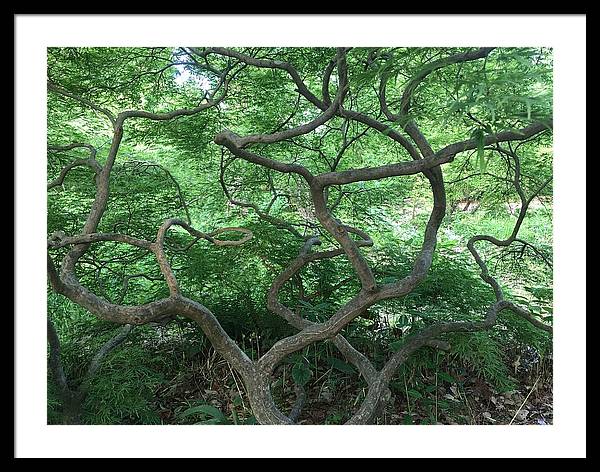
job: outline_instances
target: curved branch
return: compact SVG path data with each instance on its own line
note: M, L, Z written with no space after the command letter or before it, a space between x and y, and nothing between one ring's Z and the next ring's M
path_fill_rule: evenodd
M387 401L387 386L398 368L418 349L424 346L432 346L436 348L448 348L447 344L436 339L442 334L457 332L475 332L490 329L495 325L498 314L502 311L508 309L523 317L539 328L552 334L552 328L532 317L529 313L509 302L503 300L497 302L490 306L483 321L470 321L438 323L430 326L411 336L401 347L386 363L375 380L370 386L366 397L358 411L345 424L363 424L371 419L380 403Z
M273 216L269 214L267 208L267 212L261 210L259 206L253 203L241 201L233 198L225 182L225 173L227 166L221 161L220 175L219 178L221 187L226 197L231 204L245 208L251 208L259 218L271 224L277 228L286 230L298 238L305 239L302 235L293 225L282 219Z
M498 143L512 141L521 141L548 130L552 130L553 120L550 119L546 122L536 122L526 127L519 130L507 130L484 136L482 145L487 146ZM470 139L452 144L443 148L435 153L438 158L442 159L446 156L451 155L453 156L461 152L469 150L473 150L478 148L478 141L474 139Z
M258 134L241 137L236 137L236 145L241 148L257 143L266 144L279 142L299 136L307 134L311 132L331 119L336 113L342 102L347 90L347 87L341 87L335 99L323 113L309 122L299 126L271 134Z
M134 306L127 306L110 303L91 292L84 287L73 277L63 280L58 278L50 258L48 264L49 278L54 291L63 295L102 319L121 324L125 323L135 325L145 324L167 316L179 314L186 316L198 323L217 351L222 355L247 379L251 368L252 362L223 329L212 313L205 307L199 303L179 295L162 299L146 304Z
M290 64L286 62L260 59L226 48L206 48L203 52L193 48L189 48L197 54L203 57L209 54L217 54L225 56L237 58L246 64L262 68L280 69L285 71L289 74L296 85L297 91L311 103L323 111L330 109L331 102L328 90L329 79L337 61L335 59L330 62L324 73L322 93L324 98L320 100L307 88L296 69ZM397 131L369 116L352 110L347 110L341 107L337 111L339 116L360 122L386 135L390 138L402 145L413 158L419 158L418 153L412 144L401 134Z
M60 342L56 331L54 325L49 317L47 319L47 336L49 347L49 359L48 364L54 378L60 390L62 398L66 398L71 393L68 384L66 376L62 366L60 348Z
M106 116L109 120L114 127L116 122L116 118L113 112L105 108L99 106L95 104L89 100L74 93L48 80L47 85L48 90L73 99L86 106Z
M155 121L165 121L184 116L191 116L209 108L212 108L220 102L224 96L223 94L218 100L210 100L206 103L201 104L193 108L185 108L174 110L170 112L160 113L154 113L141 110L129 110L120 113L119 116L122 120L129 118L144 118Z
M322 103L328 106L331 102L331 98L329 92L329 88L330 80L332 73L335 68L336 64L336 60L332 59L327 65L323 74L322 91Z
M498 301L503 300L503 292L497 280L489 274L489 269L476 249L475 244L479 241L486 241L500 247L507 247L517 240L518 234L525 217L530 204L537 195L552 179L548 178L529 198L527 198L521 185L521 166L519 157L515 152L502 151L514 160L514 174L513 185L519 196L521 205L518 216L512 231L509 237L503 240L487 235L476 235L470 238L467 243L467 247L471 253L481 270L480 277L491 286Z
M92 145L85 143L74 143L67 145L48 145L48 151L53 152L63 152L78 148L87 148L90 152L88 159L77 159L62 168L58 177L47 184L47 191L55 187L62 185L66 176L73 168L81 166L88 166L93 170L97 179L102 170L102 167L96 159L97 150Z
M456 154L467 150L476 149L478 145L476 140L472 139L447 146L439 151L422 159L420 157L416 160L396 163L375 167L371 167L319 174L315 178L315 185L326 186L347 184L362 181L376 180L384 178L421 173L445 163L453 161ZM485 145L508 141L523 140L546 130L548 124L536 123L517 131L505 131L491 135L484 137Z
M48 240L47 245L51 248L59 248L71 245L91 244L92 243L109 241L125 243L133 246L149 250L152 250L152 242L136 238L125 234L117 233L90 233L73 236L67 236L63 231L57 231L52 234Z
M127 161L127 164L132 164L136 166L145 166L144 170L150 167L154 167L162 170L173 183L176 187L181 205L183 208L186 215L187 222L191 225L191 217L189 212L188 205L185 199L180 185L171 172L161 165L153 162L147 161L141 161L133 160L131 161Z
M299 92L308 100L318 107L321 103L318 98L311 93L301 78L297 70L289 63L281 61L264 59L258 59L231 49L218 47L208 48L201 50L191 47L187 48L201 57L205 57L209 54L217 54L223 56L235 58L246 64L262 68L278 69L286 71L290 76L294 82Z
M63 184L64 180L69 172L74 168L84 166L90 167L94 172L96 176L100 173L102 169L98 162L94 160L90 159L78 159L68 164L62 168L60 173L58 177L52 181L47 184L47 190L54 188Z
M97 152L96 148L91 145L87 143L73 143L66 145L48 145L47 147L48 151L53 152L63 152L71 150L78 148L87 148L90 152L90 158L95 158Z
M339 185L364 181L379 180L379 179L406 175L414 175L445 163L451 162L454 158L454 154L435 155L422 159L407 161L375 167L368 167L335 172L330 172L317 175L315 179L316 185L324 186Z
M106 356L124 342L125 340L133 329L133 326L126 324L120 329L118 333L105 342L93 357L83 378L80 388L80 392L84 395L86 394L90 384L91 379L95 376Z
M118 117L122 122L129 118L144 118L156 121L165 121L184 116L192 116L204 110L217 106L226 97L230 81L236 75L236 71L231 76L227 77L227 74L231 71L233 67L229 67L221 74L221 78L219 82L208 97L206 103L199 104L198 107L177 109L170 112L158 113L154 113L141 110L129 110L121 112ZM219 97L215 98L217 92L223 85L223 89Z
M240 136L228 130L224 130L215 136L214 141L216 144L224 146L235 156L252 163L284 173L295 173L304 177L307 182L311 182L314 176L307 168L298 164L289 164L264 157L241 148L240 144Z
M340 107L348 89L347 84L347 78L341 80L341 84L334 100L324 111L320 116L309 122L291 129L271 134L258 134L242 137L228 130L224 130L213 139L215 143L226 147L236 156L248 161L285 173L293 172L302 175L310 183L313 177L311 173L304 167L297 164L285 164L250 152L244 149L247 145L258 143L266 144L278 142L298 136L308 134L332 118ZM346 77L345 51L341 48L337 55L337 65L341 77Z
M386 87L388 79L388 75L384 74L381 79L379 92L379 96L381 109L387 118L391 121L398 121L404 116L408 114L412 97L418 87L426 77L435 71L453 64L462 63L476 60L487 57L495 47L486 47L475 50L457 54L437 60L425 65L407 84L400 100L400 110L398 114L394 114L389 110L386 98Z
M335 257L344 253L343 249L334 250L311 253L312 247L322 244L317 236L308 239L301 249L297 258L289 264L287 268L274 280L267 295L267 306L274 313L282 317L293 326L300 330L317 324L303 318L279 302L278 297L279 292L284 285L295 276L297 275L299 271L311 262ZM358 370L369 383L374 379L376 371L368 359L354 348L342 335L338 335L333 338L334 344L347 360L356 366ZM359 246L367 246L373 243L364 232L366 239L355 242Z
M367 262L361 253L356 242L348 234L353 233L357 234L365 240L369 241L368 247L372 245L372 241L367 234L360 230L342 224L336 219L333 216L327 207L322 186L317 183L311 186L311 194L314 205L316 217L327 230L338 242L344 250L350 262L354 268L364 290L368 292L375 292L377 285L374 276Z
M183 220L175 219L168 219L163 223L163 227L167 226L164 231L171 226L179 226L186 230L189 234L198 238L204 239L218 246L238 246L252 239L253 235L252 231L248 229L240 227L225 227L216 229L209 233L205 233L197 230ZM214 237L220 234L225 233L226 232L238 232L244 235L238 240L221 240Z

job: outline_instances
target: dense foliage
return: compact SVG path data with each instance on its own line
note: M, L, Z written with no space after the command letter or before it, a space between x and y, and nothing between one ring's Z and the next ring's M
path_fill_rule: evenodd
M161 253L183 296L201 303L250 359L257 362L279 342L300 332L267 299L273 284L299 256L338 249L342 238L325 226L302 172L283 171L271 162L297 165L314 175L351 175L344 172L412 161L411 149L428 159L426 145L437 152L455 143L464 143L429 170L328 183L324 188L326 209L353 234L353 240L381 291L400 286L413 272L431 232L429 215L436 211L429 172L443 173L446 210L436 234L430 264L411 290L370 303L338 331L287 354L268 377L275 404L298 422L335 424L350 421L372 388L372 380L331 342L338 332L380 372L396 353L410 353L398 365L389 383L390 397L380 403L371 421L386 423L484 423L493 415L470 411L476 395L494 403L550 382L551 334L530 320L552 325L552 51L538 48L281 48L49 48L48 53L48 195L50 362L48 389L49 423L132 424L176 423L239 424L262 422L243 370L216 348L202 323L185 313L157 312L137 323L88 299L88 291L113 306L136 307L174 296ZM358 272L363 262L340 255L321 258L293 273L276 292L279 302L295 315L320 327L354 302L357 293L370 293ZM490 328L447 330L409 352L407 345L436 323L471 323L496 306L501 312ZM199 231L165 230L163 250L124 243L115 236L68 240L83 235L124 235L154 244L160 226L173 217ZM106 169L107 196L96 225L90 224ZM332 110L331 116L308 131L300 129ZM86 293L71 289L71 269ZM119 123L122 112L136 111ZM368 235L373 244L357 244ZM251 156L266 156L266 165ZM235 230L212 234L221 227ZM237 138L221 134L229 129Z

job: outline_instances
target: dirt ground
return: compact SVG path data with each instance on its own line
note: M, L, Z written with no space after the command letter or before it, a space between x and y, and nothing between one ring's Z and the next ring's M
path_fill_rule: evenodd
M514 377L518 386L515 390L499 392L484 380L466 372L456 376L457 383L441 382L433 372L424 380L434 387L425 397L417 398L397 392L378 423L393 425L425 424L464 425L547 425L553 422L553 384L551 359L541 361L515 355L511 360ZM196 424L213 419L208 416L190 416L182 421L182 413L189 407L200 404L210 404L224 413L223 424L244 423L252 415L241 379L237 376L226 362L212 351L208 356L203 356L188 369L155 392L155 405L164 424ZM356 387L357 381L350 378L345 382L338 383L331 391L325 381L309 383L306 390L307 402L299 419L298 424L343 424L351 412L358 408L358 402L365 389ZM295 399L292 384L288 374L288 379L273 383L274 396L284 411L289 411Z

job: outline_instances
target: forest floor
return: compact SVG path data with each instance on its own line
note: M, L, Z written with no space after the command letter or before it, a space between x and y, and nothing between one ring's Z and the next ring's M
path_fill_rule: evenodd
M457 383L437 382L435 372L425 373L425 381L438 387L427 394L417 398L397 392L378 424L390 425L405 424L484 425L542 425L553 424L553 391L552 360L536 361L525 361L520 353L509 360L517 388L499 392L491 384L467 371L460 375L456 375ZM191 364L191 368L161 386L155 393L155 405L164 424L181 424L183 411L191 406L209 404L222 411L227 418L226 424L243 423L251 414L241 380L224 360L212 351ZM358 408L357 396L364 395L365 389L357 386L356 380L348 379L330 390L320 382L309 383L306 390L307 402L299 419L298 424L342 424L348 417L348 413ZM295 400L289 375L284 387L273 385L274 396L284 411L289 410ZM194 424L207 418L187 417L183 422Z
M406 424L408 418L412 424L461 424L484 425L494 424L503 425L515 424L528 425L540 425L553 424L553 390L552 375L546 372L530 375L534 372L524 372L516 376L518 383L516 389L498 393L488 382L478 378L465 379L462 386L446 385L438 386L437 397L446 400L450 408L438 408L437 421L430 421L432 414L427 405L414 407L410 411L404 398L397 398L385 424Z

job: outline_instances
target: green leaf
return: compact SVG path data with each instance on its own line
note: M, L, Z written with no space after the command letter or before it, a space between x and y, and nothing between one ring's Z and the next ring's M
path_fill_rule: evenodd
M408 389L407 392L409 396L415 399L422 399L423 397L423 396L419 391L412 389Z
M331 304L327 302L322 302L312 307L314 310L323 312L328 310L331 306Z
M233 398L232 402L234 406L241 406L242 404L242 400L239 394Z
M253 416L249 416L245 421L244 419L243 424L248 425L256 425L257 423L257 421L255 417Z
M438 378L443 380L449 383L457 383L457 380L447 373L445 372L438 372Z
M486 163L484 157L484 130L480 128L473 130L472 135L476 142L477 148L477 157L479 165L480 172L484 174L486 167Z
M309 309L313 309L314 307L310 302L303 300L299 299L301 300L298 300L299 304L300 304L305 307Z
M224 422L227 423L227 421L226 419L224 420L216 418L213 418L195 423L196 424L211 425L224 424Z
M334 357L327 358L329 363L333 368L345 373L352 374L356 373L356 372L353 366L339 359Z
M482 156L479 161L479 169L482 174L486 172L488 163L489 163L489 155L486 159L484 156Z
M294 381L301 386L305 385L309 381L312 376L312 371L307 367L305 363L298 363L293 366L292 371L292 376Z
M208 416L216 420L226 420L225 415L217 408L208 404L204 404L200 405L186 409L181 415L182 419L183 418L196 414L203 414Z
M463 105L461 101L457 100L456 100L452 102L449 109L449 113L452 114L462 110L463 109Z

